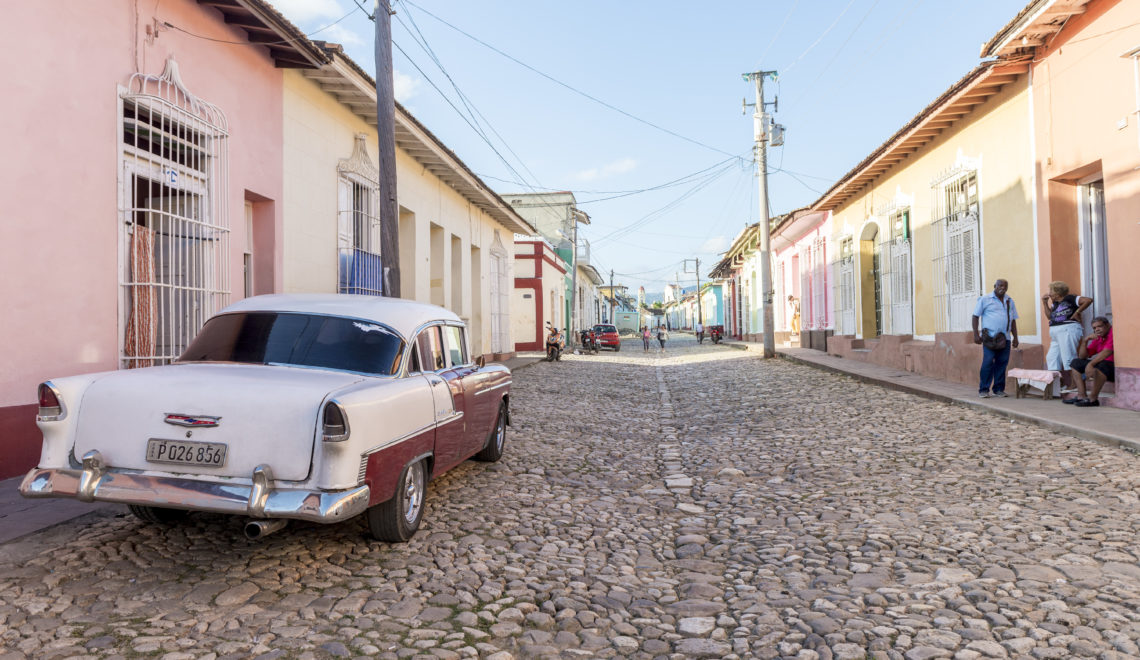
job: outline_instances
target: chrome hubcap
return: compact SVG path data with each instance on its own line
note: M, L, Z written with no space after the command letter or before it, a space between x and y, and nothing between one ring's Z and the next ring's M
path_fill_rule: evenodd
M423 501L424 481L422 463L418 463L409 469L404 481L404 513L405 521L409 524L415 523L418 518Z
M497 450L501 451L504 444L505 436L505 425L502 413L500 413L496 429L496 434L495 441Z

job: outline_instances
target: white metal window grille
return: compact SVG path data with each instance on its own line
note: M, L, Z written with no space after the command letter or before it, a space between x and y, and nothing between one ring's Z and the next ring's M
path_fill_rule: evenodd
M120 220L120 364L126 368L167 364L178 357L205 322L229 301L228 130L224 114L217 107L194 96L181 81L177 63L170 57L161 75L134 74L120 94L120 120L121 124L119 198Z
M338 293L374 295L381 295L383 274L380 250L379 189L379 171L368 156L365 134L356 134L352 155L347 159L342 159L338 165Z
M813 243L811 250L811 282L812 300L810 320L810 328L818 330L829 327L828 292L828 286L829 278L827 277L826 238L820 235Z
M935 218L932 224L934 266L936 331L970 331L973 307L981 293L978 186L976 170L963 170L935 183L933 187Z
M840 240L839 254L834 264L836 280L838 287L836 302L836 334L855 334L855 277L853 243L853 239L849 237Z
M908 335L913 333L912 280L911 258L912 252L910 234L910 208L897 208L887 216L890 237L889 248L889 271L890 275L888 296L890 301L890 310L889 315L891 320L890 333L898 335Z
M510 331L509 300L510 290L508 280L507 266L509 257L496 231L491 251L490 269L490 306L492 345L492 351L496 353L505 353L510 351Z

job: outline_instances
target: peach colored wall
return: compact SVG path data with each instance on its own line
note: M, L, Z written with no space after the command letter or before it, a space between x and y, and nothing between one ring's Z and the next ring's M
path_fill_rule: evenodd
M223 110L230 125L228 200L231 230L231 301L242 297L241 256L245 241L243 201L247 191L270 200L281 200L281 75L263 47L215 43L164 27L153 40L144 33L157 17L189 32L221 40L245 42L246 34L223 23L220 13L190 0L164 0L154 15L155 4L124 0L93 2L41 1L6 5L0 34L10 52L21 53L19 71L7 76L0 119L10 132L0 170L0 264L4 264L0 287L0 343L4 377L0 381L0 407L33 403L36 384L47 378L116 368L118 360L119 287L118 136L117 94L136 70L161 74L168 53L176 56L186 87ZM275 204L272 224L280 243L281 204ZM281 287L280 253L274 255L275 290Z
M1117 0L1092 1L1085 14L1073 16L1043 52L1038 52L1033 72L1034 117L1037 153L1041 268L1042 283L1058 278L1068 281L1075 293L1079 291L1077 179L1102 172L1105 191L1111 290L1115 326L1116 358L1118 367L1140 368L1140 273L1140 262L1135 257L1135 248L1140 245L1140 132L1133 61L1120 56L1140 46L1140 3Z

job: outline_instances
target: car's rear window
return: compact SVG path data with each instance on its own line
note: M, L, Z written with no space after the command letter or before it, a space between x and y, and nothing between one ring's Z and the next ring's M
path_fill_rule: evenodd
M385 326L371 322L337 317L293 313L249 312L222 315L209 320L181 357L182 362L215 361L257 364L281 364L341 370L381 375L393 375L398 368L405 343L396 332Z
M611 325L600 325L595 327L595 332L617 332L616 327Z

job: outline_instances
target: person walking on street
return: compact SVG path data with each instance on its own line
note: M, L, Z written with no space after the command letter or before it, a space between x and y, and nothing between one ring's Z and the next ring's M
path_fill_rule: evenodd
M791 319L790 324L792 333L800 333L800 305L798 300L793 295L789 295L788 298L789 310Z
M704 328L703 324L699 320L695 326L694 330L699 343L699 344L703 344Z
M1006 374L1011 348L1018 348L1019 342L1016 321L1018 317L1017 309L1011 297L1007 295L1008 283L1005 279L997 279L994 285L993 291L980 297L976 303L972 318L974 343L983 345L983 358L980 371L979 396L986 399L992 396L1005 397Z
M645 353L649 352L651 339L650 326L646 325L642 327L641 331L643 342L643 347Z
M665 352L665 344L668 337L667 331L665 325L661 325L658 329L657 334L657 338L659 342L660 346L659 352Z

